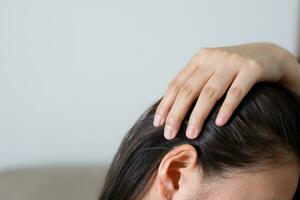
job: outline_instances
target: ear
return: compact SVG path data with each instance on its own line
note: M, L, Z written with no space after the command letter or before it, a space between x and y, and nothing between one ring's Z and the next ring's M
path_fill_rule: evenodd
M198 156L197 152L193 146L188 144L184 144L174 148L165 155L161 162L157 172L158 186L159 194L162 199L173 199L175 193L179 191L185 181L185 184L190 177L195 175L195 172L198 168Z

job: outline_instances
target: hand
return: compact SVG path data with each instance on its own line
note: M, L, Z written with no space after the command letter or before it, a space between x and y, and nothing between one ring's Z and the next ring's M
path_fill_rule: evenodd
M218 99L222 97L227 90L228 90L224 101L218 113L216 120L216 124L220 126L224 125L228 120L237 106L254 84L261 81L278 82L286 87L299 93L300 83L300 67L295 57L288 51L272 43L251 43L241 45L224 47L208 48L203 48L198 51L189 62L175 77L169 84L163 98L157 108L153 124L157 127L165 123L164 135L166 139L171 139L176 136L182 121L190 107L196 98L198 98L195 106L191 114L186 134L188 138L193 139L198 137L206 118Z

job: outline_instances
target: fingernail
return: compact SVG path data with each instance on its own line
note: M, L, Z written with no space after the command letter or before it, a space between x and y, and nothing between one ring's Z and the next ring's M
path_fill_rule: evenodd
M215 123L217 124L215 125L222 126L225 122L225 114L221 113L219 113L217 117Z
M173 129L170 125L166 125L164 129L164 135L166 138L167 139L172 139L173 133Z
M159 114L155 114L154 119L153 125L156 127L160 126L161 122L161 115Z
M194 132L196 131L195 128L191 125L189 125L186 131L186 136L191 139L193 138L196 133Z

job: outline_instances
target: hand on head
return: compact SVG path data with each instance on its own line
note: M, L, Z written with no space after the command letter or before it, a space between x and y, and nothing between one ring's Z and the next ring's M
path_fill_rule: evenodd
M189 125L186 134L188 138L193 139L199 136L204 122L206 118L217 101L226 93L226 97L221 107L216 120L217 125L222 126L227 122L236 108L244 97L255 83L263 81L272 82L277 82L300 95L300 67L295 57L288 51L276 45L269 43L253 43L234 46L210 48L206 48L200 49L190 61L175 77L169 84L161 103L158 105L153 123L153 125L157 127L165 124L164 134L167 139L173 139L176 135L184 117L194 101L197 99L197 102L189 120Z

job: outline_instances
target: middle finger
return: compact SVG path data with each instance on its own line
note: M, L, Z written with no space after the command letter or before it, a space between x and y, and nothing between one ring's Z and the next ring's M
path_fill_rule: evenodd
M167 139L171 139L175 137L177 133L182 121L194 100L199 96L200 92L204 85L210 77L212 74L212 70L209 68L204 69L198 68L190 77L184 84L183 86L179 91L171 108L166 118L166 122L164 134Z

